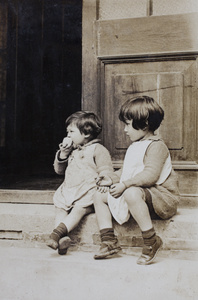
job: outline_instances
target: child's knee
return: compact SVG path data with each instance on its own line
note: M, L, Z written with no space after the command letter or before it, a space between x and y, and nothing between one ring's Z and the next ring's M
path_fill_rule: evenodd
M94 209L92 205L91 206L85 207L80 207L76 206L75 214L79 217L82 218L87 215L94 212Z
M124 198L127 203L136 203L136 202L141 200L142 199L143 201L144 196L141 188L137 187L131 187L125 190L123 196L124 194Z
M69 213L62 208L56 207L55 207L55 215L58 216L64 217Z
M95 205L99 205L103 203L107 203L107 193L102 193L97 191L94 196L93 202L95 207Z
M86 213L86 208L79 206L76 205L76 207L75 205L71 211L72 215L81 216L85 215Z

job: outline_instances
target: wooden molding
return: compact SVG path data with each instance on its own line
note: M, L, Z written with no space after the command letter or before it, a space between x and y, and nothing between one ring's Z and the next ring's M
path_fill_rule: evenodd
M189 161L172 161L173 169L176 170L198 170L198 164L196 162L192 161L193 162ZM116 170L117 169L121 168L123 164L123 160L119 160L117 161L113 161L113 166Z
M198 56L198 51L186 52L184 52L180 51L182 52L168 53L160 53L142 54L135 55L115 56L109 56L97 57L101 62L103 64L112 64L127 63L146 62L165 61L170 61L189 60L196 60Z

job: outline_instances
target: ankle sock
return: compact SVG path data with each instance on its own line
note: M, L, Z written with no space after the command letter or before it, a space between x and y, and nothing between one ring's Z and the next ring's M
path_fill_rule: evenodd
M107 228L100 230L101 241L103 242L108 241L117 241L117 239L114 233L114 232L113 228Z
M57 228L54 229L50 236L51 238L57 242L61 239L59 238L61 238L67 235L68 233L68 231L66 225L64 223L60 223L57 227Z
M147 246L151 246L155 243L156 239L156 234L154 228L152 228L150 229L142 232L142 236L144 241L144 244Z

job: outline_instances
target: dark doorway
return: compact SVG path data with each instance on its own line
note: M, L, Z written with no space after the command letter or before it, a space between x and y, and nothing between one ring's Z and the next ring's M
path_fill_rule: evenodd
M0 188L22 188L26 181L26 188L32 188L34 178L37 183L35 188L53 188L53 183L56 178L53 168L53 162L56 149L65 135L64 121L74 111L81 109L81 80L82 50L81 46L82 38L82 0L3 0L6 13L5 20L6 24L5 29L7 31L4 58L7 62L6 67L5 125L5 141L1 148L1 175Z

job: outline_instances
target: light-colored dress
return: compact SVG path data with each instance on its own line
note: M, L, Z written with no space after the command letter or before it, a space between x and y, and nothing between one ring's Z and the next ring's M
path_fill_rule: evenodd
M87 144L72 151L67 160L63 161L59 161L57 152L54 163L55 171L59 174L63 174L65 171L65 178L63 182L60 186L56 191L53 198L54 203L56 207L64 209L69 210L75 205L83 207L87 207L93 204L93 200L94 194L96 190L96 179L100 174L100 176L109 174L113 173L113 168L110 155L108 151L105 147L98 143L98 140L93 140Z
M170 191L162 185L172 176L174 176L171 161L170 154L164 143L158 138L154 137L152 138L139 141L132 143L127 150L125 157L121 175L120 182L124 182L127 187L133 186L137 186L142 187L148 189L152 197L152 201L155 212L162 218L168 218L176 213L176 208L178 201L178 188L175 184L175 195ZM149 182L149 178L144 177L146 173L144 175L145 163L145 155L149 146L155 141L152 146L161 151L160 146L165 152L166 156L162 164L162 168L161 168L157 177L153 183L151 178L151 183ZM122 194L119 198L115 198L108 193L108 204L112 214L116 221L120 224L122 224L128 220L130 216L127 204L124 199L124 197ZM156 143L159 139L160 143ZM152 175L152 172L149 173ZM138 182L140 183L138 186Z

